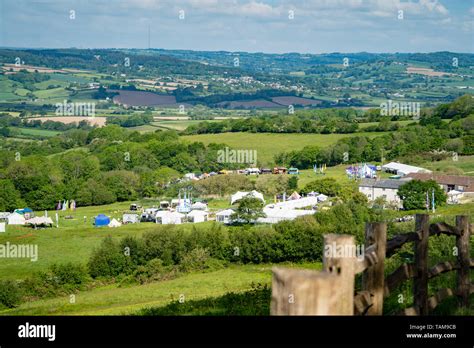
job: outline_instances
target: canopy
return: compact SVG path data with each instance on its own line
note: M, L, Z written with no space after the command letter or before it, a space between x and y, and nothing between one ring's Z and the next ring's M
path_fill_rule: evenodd
M43 216L44 217L35 217L30 219L26 221L27 224L36 225L34 226L43 225L53 225L53 222L51 218Z

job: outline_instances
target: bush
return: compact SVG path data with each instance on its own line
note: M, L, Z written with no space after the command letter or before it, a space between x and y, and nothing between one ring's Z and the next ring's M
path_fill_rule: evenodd
M13 308L19 305L22 299L22 296L20 288L16 282L11 280L2 280L0 283L0 304L1 304L9 308Z
M209 270L215 270L223 267L222 261L215 259L211 258L208 250L203 248L198 247L192 250L183 256L180 263L178 267L179 271L184 272L196 271Z
M89 273L93 278L102 277L112 277L117 276L123 273L129 273L133 268L131 258L125 255L125 251L121 249L121 246L108 235L103 241L100 247L94 251L88 263Z
M86 267L80 264L67 263L65 264L54 264L45 272L39 272L35 273L30 277L26 279L21 283L21 287L25 295L31 298L41 298L57 296L67 294L83 288L88 282L90 278L88 273Z
M79 288L87 282L89 278L86 268L80 264L67 263L65 264L53 264L50 268L50 272L55 282L58 287L65 287L65 286L76 289Z

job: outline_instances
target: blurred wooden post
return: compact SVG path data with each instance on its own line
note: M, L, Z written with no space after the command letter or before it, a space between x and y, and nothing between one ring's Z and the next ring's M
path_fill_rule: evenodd
M456 236L456 245L458 254L457 258L460 267L457 273L457 289L462 302L462 306L468 307L469 303L470 285L470 252L469 248L470 236L470 227L469 220L468 216L456 216L456 226L460 233L460 235Z
M375 254L377 258L377 262L365 270L362 277L362 290L370 293L372 301L372 306L368 308L367 315L382 315L383 309L384 283L384 265L386 252L387 230L387 223L367 223L365 231L365 248L375 244Z
M271 315L343 315L338 310L337 304L340 298L337 286L337 276L324 272L293 269L273 268L272 290Z
M419 315L427 315L428 313L428 252L429 228L429 214L416 214L415 231L418 235L418 240L415 240L414 250L415 254L415 261L414 265L415 269L414 286L414 306L418 311Z
M323 237L324 239L323 270L329 273L337 276L337 279L340 297L337 304L339 313L343 315L354 315L354 293L356 250L356 246L354 240L354 236L337 234L328 234Z

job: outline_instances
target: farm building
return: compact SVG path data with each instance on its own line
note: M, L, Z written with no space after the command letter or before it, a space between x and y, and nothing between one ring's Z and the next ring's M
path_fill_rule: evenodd
M400 207L402 203L398 195L398 191L399 187L408 182L408 180L398 180L388 179L384 180L370 179L363 179L359 184L359 192L360 192L366 195L369 201L373 201L379 198L384 198L386 202L390 203L395 204Z
M228 224L232 223L232 218L231 218L234 213L235 212L231 209L227 209L216 213L216 221L219 222L226 224Z
M382 166L382 170L386 172L394 174L402 177L407 175L411 173L430 173L432 172L424 168L408 165L396 162L391 162L387 164Z
M8 216L7 221L8 225L25 225L26 221L25 217L23 215L16 212L14 212Z
M94 225L97 227L102 227L107 226L110 222L110 218L107 216L103 214L100 214L94 218Z
M139 218L138 214L132 213L124 213L122 217L122 220L123 224L134 223L138 223L140 222L140 218Z
M184 214L178 212L164 211L158 211L156 214L155 218L155 222L159 224L182 224L184 220L185 216Z
M242 199L243 198L249 197L259 199L263 202L265 202L263 195L263 194L257 191L254 190L249 192L245 192L239 191L237 192L231 196L231 204L233 204Z
M474 197L474 177L458 175L449 175L429 173L413 173L406 176L409 178L422 181L433 180L438 183L443 190L448 194L448 200L451 204L455 203L460 203L466 199L466 200Z
M188 214L187 215L188 221L195 223L203 222L208 221L208 214L206 211L200 210L193 210Z
M474 192L474 177L458 175L448 175L429 173L413 173L406 176L408 177L417 180L425 181L432 180L436 181L444 190L445 192L449 192L455 190L462 192Z

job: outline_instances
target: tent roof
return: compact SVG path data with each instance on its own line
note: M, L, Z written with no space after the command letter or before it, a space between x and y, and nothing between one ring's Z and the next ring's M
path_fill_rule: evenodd
M207 216L208 214L207 212L200 210L193 210L187 215L192 217L197 216Z
M227 210L218 211L220 212L216 213L216 216L221 216L232 215L234 212L234 210L230 209L225 209Z
M112 219L110 223L109 222L108 227L120 227L122 224L114 218L115 219Z
M49 217L41 216L43 217L35 217L30 219L26 221L27 224L38 225L52 225L53 223L52 219Z

